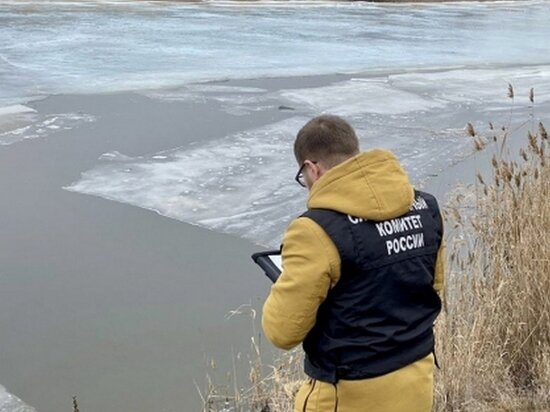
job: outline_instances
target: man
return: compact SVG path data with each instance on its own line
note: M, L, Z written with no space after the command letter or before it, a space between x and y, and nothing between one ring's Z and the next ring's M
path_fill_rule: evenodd
M298 133L294 147L299 169L296 180L309 190L308 211L290 224L284 236L282 251L283 270L264 305L262 323L265 334L274 345L287 350L302 342L305 353L305 372L310 378L301 388L296 396L295 411L384 412L428 412L432 409L434 349L433 322L440 311L441 303L437 293L442 288L443 272L442 221L434 196L414 190L400 164L391 152L377 149L360 153L358 140L352 127L340 117L325 115L310 120Z

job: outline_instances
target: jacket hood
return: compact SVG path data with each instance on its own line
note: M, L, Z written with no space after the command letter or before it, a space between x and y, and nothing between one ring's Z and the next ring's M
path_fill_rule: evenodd
M334 210L338 212L365 219L379 221L394 218L402 215L409 210L414 199L414 190L406 173L393 153L382 149L374 149L355 156L329 170L314 183L310 192L307 204L308 208L318 208Z

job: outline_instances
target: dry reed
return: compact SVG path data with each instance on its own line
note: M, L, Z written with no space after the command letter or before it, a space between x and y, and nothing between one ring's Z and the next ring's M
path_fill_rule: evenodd
M73 396L72 399L73 408L73 412L79 412L79 408L77 398L76 396Z
M437 323L437 344L442 366L436 377L436 411L550 411L550 266L549 262L550 238L550 172L548 152L548 136L541 122L537 132L527 132L526 148L521 150L519 159L495 154L492 159L492 181L487 183L478 174L478 187L459 193L447 209L448 223L448 250L449 258L444 311ZM506 127L499 141L504 144L508 131ZM513 89L510 85L508 97L513 98ZM533 98L534 92L530 90L529 99Z

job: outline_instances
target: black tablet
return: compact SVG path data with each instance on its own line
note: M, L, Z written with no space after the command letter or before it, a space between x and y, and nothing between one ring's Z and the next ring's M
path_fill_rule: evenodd
M265 273L268 278L273 282L277 280L282 271L282 267L281 250L272 250L270 251L259 252L252 255L253 261L261 267Z

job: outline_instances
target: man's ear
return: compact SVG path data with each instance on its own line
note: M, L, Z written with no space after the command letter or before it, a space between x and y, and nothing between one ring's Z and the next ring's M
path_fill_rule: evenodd
M317 162L314 162L309 160L305 160L304 163L309 171L310 171L310 176L314 178L313 179L315 182L320 176L320 171Z
M318 179L326 172L326 170L321 163L322 162L310 162L310 168L312 171L316 181Z

